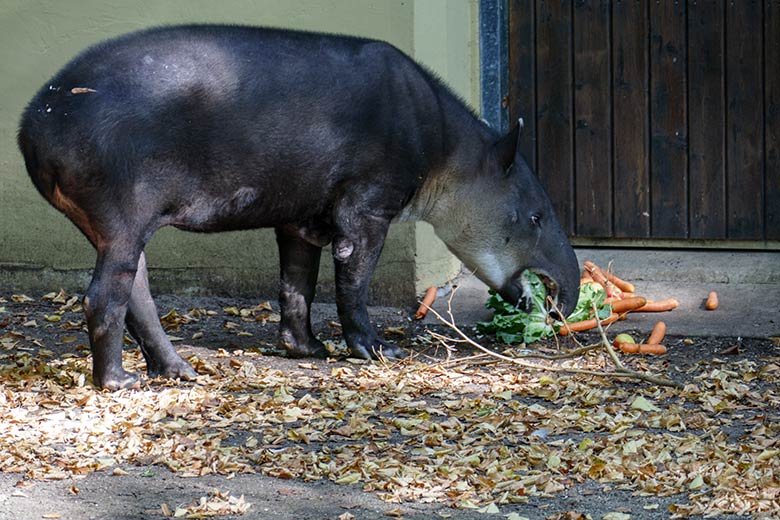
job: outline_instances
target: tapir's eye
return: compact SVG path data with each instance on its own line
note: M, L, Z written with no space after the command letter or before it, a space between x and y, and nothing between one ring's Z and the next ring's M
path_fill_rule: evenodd
M530 218L532 225L536 226L540 226L542 216L537 213L533 213Z

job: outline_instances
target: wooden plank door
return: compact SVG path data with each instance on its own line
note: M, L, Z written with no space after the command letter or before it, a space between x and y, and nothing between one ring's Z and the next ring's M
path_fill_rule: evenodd
M780 4L775 0L656 1L652 0L509 0L509 117L524 117L527 137L522 150L551 196L562 223L572 237L718 241L780 241Z

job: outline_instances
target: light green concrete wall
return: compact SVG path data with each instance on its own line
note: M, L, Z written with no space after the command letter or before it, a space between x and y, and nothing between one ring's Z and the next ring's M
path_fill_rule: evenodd
M474 108L479 104L478 0L418 0L414 5L414 58L445 80L455 93ZM442 285L455 276L459 271L461 264L435 235L433 228L426 223L421 222L416 225L415 243L416 249L416 288L418 295L431 285Z
M0 137L0 288L51 289L61 286L82 290L94 261L94 252L71 224L39 196L28 179L14 141L19 115L32 94L71 57L88 45L114 35L154 25L188 22L241 23L361 35L388 41L427 64L455 88L458 93L475 105L478 99L478 55L476 51L476 0L225 0L217 3L212 0L58 0L0 0ZM278 258L272 232L264 230L206 235L190 234L166 228L157 233L147 248L155 291L216 292L272 295L278 279ZM451 274L456 266L430 232L412 223L392 227L372 285L373 300L397 303L413 300L415 289L431 282L443 282L443 273ZM326 297L332 293L332 265L328 254L323 254L321 293Z

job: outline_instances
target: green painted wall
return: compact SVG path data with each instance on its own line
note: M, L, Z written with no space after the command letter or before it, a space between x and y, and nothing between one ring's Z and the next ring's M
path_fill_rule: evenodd
M189 22L242 23L361 35L388 41L426 64L451 84L459 94L476 106L478 99L478 68L476 0L228 0L217 2L210 0L131 0L0 0L0 139L0 287L25 290L50 289L62 286L83 291L94 261L94 252L72 225L38 195L28 179L14 141L19 115L32 94L71 57L88 45L117 34L153 25ZM274 295L278 277L278 258L272 231L264 230L206 235L191 234L163 228L146 247L155 291ZM432 283L442 283L457 270L457 264L424 224L393 225L372 285L373 300L395 304L413 301L416 290ZM332 264L326 252L320 276L322 297L332 295Z
M447 0L418 0L414 5L414 55L416 59L446 81L456 94L475 108L479 103L478 0L457 1ZM416 292L421 293L430 285L443 285L457 274L461 264L435 235L433 227L421 221L416 226L415 240L416 258Z

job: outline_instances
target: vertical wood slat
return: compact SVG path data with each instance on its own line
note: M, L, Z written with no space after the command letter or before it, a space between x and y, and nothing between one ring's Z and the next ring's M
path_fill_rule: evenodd
M689 135L690 238L703 239L726 239L726 208L724 134L725 111L724 98L723 39L724 35L723 2L688 1L688 93Z
M648 101L647 92L648 83L647 70L647 0L618 0L613 3L612 20L613 40L612 44L613 92L614 202L614 236L635 238L650 237L649 179L647 105Z
M765 4L764 18L765 28L764 35L765 55L764 70L765 89L764 93L765 133L765 176L765 236L766 240L780 240L780 4L774 0L768 0Z
M521 153L531 168L536 172L536 126L535 85L535 26L534 0L510 0L509 5L509 106L510 128L514 126L521 116L524 120L524 125L520 148Z
M762 67L761 63L763 25L761 21L762 2L755 0L727 1L726 8L726 71L727 119L726 125L728 216L728 237L736 239L763 239L763 130Z
M513 69L514 85L510 84L511 116L525 116L527 138L523 144L525 155L536 168L568 232L577 236L600 236L703 239L780 240L780 5L774 0L686 0L612 0L610 16L598 18L599 2L555 0L509 0L512 10L526 14L510 23L512 45L524 40L510 66L527 73L519 78ZM597 42L609 37L610 26L612 39L606 60L597 55ZM612 168L612 191L595 198L593 185L609 183ZM612 230L603 227L610 217L590 211L611 205ZM594 121L606 124L608 139L606 146L602 138ZM650 227L640 216L650 210Z
M574 75L575 139L576 231L578 235L608 237L612 235L611 94L610 83L610 3L604 0L592 1L576 0L574 10Z
M570 235L574 233L574 194L573 155L571 89L571 6L569 0L536 0L536 41L537 159L537 174L550 197L562 226Z
M652 236L656 238L688 238L687 178L686 91L685 3L670 0L650 3L650 71L651 165L651 216Z

